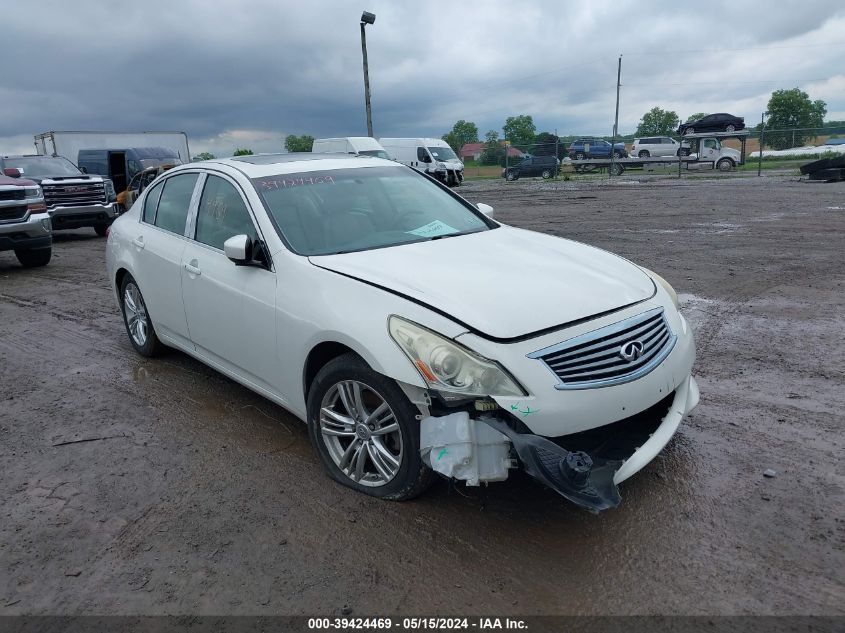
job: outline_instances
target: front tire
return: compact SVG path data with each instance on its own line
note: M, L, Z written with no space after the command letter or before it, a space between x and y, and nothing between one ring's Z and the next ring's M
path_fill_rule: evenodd
M332 479L359 492L385 499L398 501L412 499L426 490L436 475L423 463L420 453L420 429L417 410L394 381L374 371L356 354L347 354L331 360L317 374L308 393L308 431L313 446Z
M158 338L146 307L144 300L137 283L131 275L127 274L122 281L120 290L121 304L125 327L131 343L137 352L143 356L152 357L160 354L165 347Z
M733 160L726 158L719 160L716 165L717 169L723 172L727 172L733 169L734 165Z
M513 181L517 180L519 176L518 173L512 171L508 171L506 175L506 180L509 181Z
M110 224L100 224L95 226L94 225L94 230L99 237L107 237L108 231Z
M587 157L586 156L583 152L579 152L575 154L575 159L578 160L583 160Z
M21 265L26 268L46 266L50 261L52 251L51 247L49 248L26 250L15 250L15 254Z
M541 175L543 179L550 179L552 176L552 171L547 169L542 171Z
M736 129L734 125L729 125L725 127L725 132L730 133L734 132Z
M648 158L650 155L648 151L647 150L643 150L638 153L638 157L641 158Z
M690 127L685 129L683 135L685 136L690 135L695 133L695 132L694 128Z

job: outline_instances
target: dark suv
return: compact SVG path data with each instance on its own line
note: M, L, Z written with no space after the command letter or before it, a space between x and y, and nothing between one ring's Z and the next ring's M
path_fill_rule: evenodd
M611 143L601 139L582 138L575 141L570 145L568 153L570 158L574 160L582 160L592 158L611 158ZM613 144L613 156L616 158L621 158L629 156L623 142Z
M503 169L502 173L502 177L510 181L523 177L540 176L545 179L550 178L560 172L560 161L554 156L529 156L516 164Z

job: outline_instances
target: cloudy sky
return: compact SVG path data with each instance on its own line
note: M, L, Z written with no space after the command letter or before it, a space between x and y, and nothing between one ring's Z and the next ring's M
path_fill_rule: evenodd
M476 122L480 132L501 127L507 115L532 114L538 130L572 134L609 134L613 125L617 57L623 54L620 132L632 132L643 113L655 105L674 110L682 117L698 111L729 111L755 124L773 89L797 87L828 103L828 119L845 120L845 5L842 0L619 1L524 1L402 2L395 0L320 0L309 2L282 0L180 0L132 2L0 0L3 29L3 60L0 75L0 153L32 151L32 135L49 130L185 130L193 153L208 151L228 156L236 146L278 152L287 133L320 136L366 135L358 19L363 8L377 15L376 24L367 28L375 136L441 136L460 118Z

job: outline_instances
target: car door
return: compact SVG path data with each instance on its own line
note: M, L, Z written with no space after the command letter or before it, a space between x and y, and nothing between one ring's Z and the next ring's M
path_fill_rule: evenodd
M190 347L190 340L185 312L182 305L181 270L182 254L186 243L185 230L199 175L196 171L175 174L159 183L146 195L140 220L134 229L135 235L130 239L137 261L133 273L144 296L148 311L159 336Z
M261 388L277 393L280 374L276 349L275 302L276 274L268 268L248 265L237 265L226 257L223 251L224 242L233 235L247 234L255 243L261 236L240 185L226 175L209 173L204 176L196 212L189 227L189 236L181 260L182 293L191 339L199 353L214 363L237 374Z

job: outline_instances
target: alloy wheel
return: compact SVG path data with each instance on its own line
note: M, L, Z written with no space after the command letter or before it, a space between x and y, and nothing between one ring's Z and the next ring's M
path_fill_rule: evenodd
M400 426L393 411L382 395L365 383L355 380L346 380L337 383L328 389L322 400L319 413L319 433L335 465L346 477L359 484L371 487L384 486L396 476L402 464L404 443Z
M149 324L147 311L141 294L138 288L134 283L130 282L125 286L123 306L128 330L133 340L139 347L143 347L147 341Z

